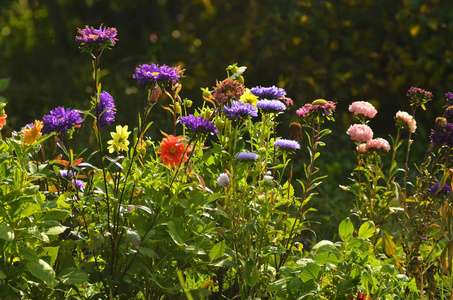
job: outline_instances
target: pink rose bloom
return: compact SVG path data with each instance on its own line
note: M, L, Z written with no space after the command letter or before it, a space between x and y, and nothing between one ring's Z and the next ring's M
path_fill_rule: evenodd
M352 103L349 107L349 111L354 113L354 115L358 115L360 114L365 116L369 118L374 118L377 113L376 109L371 103L362 101L357 101Z
M416 129L416 122L414 118L406 112L402 111L398 111L396 115L396 117L397 125L402 127L408 130L412 133L414 133Z
M357 146L356 151L357 149L358 153L366 153L367 149L366 145L368 144L364 143L361 143Z
M366 145L367 150L371 150L375 149L378 150L382 150L389 151L390 149L390 145L388 141L384 139L380 138L376 138L367 142Z
M372 129L368 126L363 124L353 124L355 125L351 125L347 131L347 134L352 138L350 139L355 140L361 142L367 142L373 138L373 133Z

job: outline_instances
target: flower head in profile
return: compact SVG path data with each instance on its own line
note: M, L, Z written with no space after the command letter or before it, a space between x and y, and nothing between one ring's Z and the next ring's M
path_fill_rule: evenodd
M434 184L429 188L428 189L429 193L433 196L440 195L446 195L450 194L452 190L450 186L449 185L445 183L443 187L439 190L440 184L439 182L438 182Z
M194 132L200 132L205 133L216 134L219 132L217 128L214 124L214 123L205 118L201 116L196 117L193 115L187 115L189 116L182 117L180 120L181 124L183 124L191 128L193 133Z
M255 160L259 157L258 154L251 152L243 151L236 153L236 158L237 160L248 161L253 161Z
M239 101L250 104L255 105L258 101L258 97L251 93L250 89L246 88L245 92L240 96Z
M216 181L216 184L221 187L227 186L230 182L230 181L229 177L227 173L220 173Z
M225 114L228 119L234 119L245 118L249 116L255 117L258 115L257 110L255 106L250 104L237 101L233 100L231 104L231 106L225 105L222 110L222 113Z
M298 122L292 122L289 126L290 132L289 137L290 139L298 141L303 139L302 125Z
M351 125L347 131L347 133L353 141L354 140L361 142L366 142L370 141L373 137L373 132L371 128L367 125L363 124L353 124L355 125Z
M1 131L6 124L6 122L7 114L4 114L0 116L0 129Z
M158 150L157 153L161 155L161 159L165 165L169 165L173 167L179 166L183 162L187 161L188 158L187 155L191 150L191 148L187 146L183 137L179 136L176 137L172 135L168 135L167 137L163 139L161 145Z
M129 143L128 138L131 132L129 131L128 130L128 125L124 126L118 125L116 127L116 132L110 132L112 139L107 142L110 146L108 146L109 152L110 153L116 152L118 155L122 150L127 151L129 150L128 145L129 147Z
M261 98L272 99L278 99L282 97L286 96L286 92L284 89L276 87L277 86L266 87L259 86L252 88L251 91L252 94Z
M99 47L101 51L104 49L115 45L118 40L116 37L118 31L114 28L104 27L101 25L98 30L93 27L85 26L85 29L78 29L79 36L76 36L76 40L79 44L81 48L85 50L92 51L94 47Z
M366 144L366 150L369 151L375 151L383 153L390 151L390 145L388 141L382 138L377 138L375 139L369 140Z
M329 119L331 119L331 118L336 107L335 103L331 101L327 101L323 99L318 99L310 103L306 104L302 107L297 110L296 113L297 114L301 116L306 120L311 121L311 116L317 114L315 115L321 114Z
M349 111L354 113L354 115L362 115L365 117L370 118L374 118L377 113L376 109L371 103L363 101L354 101L349 107Z
M49 115L43 115L43 132L54 132L62 134L69 133L78 125L82 123L83 119L81 118L80 114L77 110L63 107L59 107L51 110Z
M42 136L43 122L38 120L35 120L35 122L27 125L21 130L23 137L24 145L29 146L36 142L36 140Z
M77 174L75 172L71 170L66 170L63 169L59 170L59 175L64 178L68 178L69 175L69 177L73 177Z
M156 64L144 64L136 67L135 74L133 74L133 79L138 79L140 84L158 83L158 82L162 83L166 83L175 81L179 79L180 77L179 69L174 67L169 67L165 65L160 66Z
M220 105L232 99L237 100L243 95L246 90L245 86L234 79L228 78L221 82L217 82L214 88L213 98L217 105Z
M108 93L108 92L104 91L100 94L99 99L99 101L98 106L94 108L96 114L99 119L99 126L102 127L106 127L110 125L111 123L115 121L115 117L116 111L113 97Z
M417 125L416 127L416 122L414 118L406 112L402 111L398 111L395 117L397 127L405 129L412 133L414 133L416 131Z
M278 100L272 100L262 99L264 100L260 100L256 103L256 107L260 109L264 113L275 113L283 111L287 110L286 109L286 105L282 102Z
M413 105L420 106L424 107L424 103L425 104L431 100L432 100L433 94L430 92L420 88L415 87L411 87L407 92L407 96L409 97L409 102Z
M297 150L301 148L299 143L298 142L294 140L284 139L279 139L274 141L274 145L275 147L279 147L280 149L288 151L292 151Z

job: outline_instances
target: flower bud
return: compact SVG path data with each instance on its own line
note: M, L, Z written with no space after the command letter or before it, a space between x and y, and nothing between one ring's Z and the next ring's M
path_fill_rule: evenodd
M181 106L177 101L175 104L175 113L177 114L181 114Z
M218 117L214 120L214 123L216 127L217 127L219 131L223 130L224 126L225 126L225 122L222 118Z
M212 111L210 108L206 107L201 113L200 115L204 118L209 119L211 117Z
M317 99L316 101L315 99L312 103L312 105L324 105L328 103L326 100L322 99Z
M189 107L189 108L191 107L193 102L192 101L188 99L184 99L183 104L185 107Z

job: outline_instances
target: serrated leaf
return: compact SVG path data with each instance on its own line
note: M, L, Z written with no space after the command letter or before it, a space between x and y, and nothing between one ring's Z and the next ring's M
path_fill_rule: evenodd
M37 260L39 261L30 261L26 263L26 267L29 272L34 276L39 279L45 282L46 284L51 285L55 278L55 273L48 263L41 259Z

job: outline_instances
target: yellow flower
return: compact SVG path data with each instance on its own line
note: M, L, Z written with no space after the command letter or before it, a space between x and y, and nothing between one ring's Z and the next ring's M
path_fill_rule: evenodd
M250 90L250 89L247 88L245 92L240 96L239 101L250 104L255 105L256 105L257 101L258 101L258 97L252 94Z
M121 150L127 151L129 150L128 145L129 145L129 141L127 140L131 132L127 131L128 130L128 126L127 125L123 127L121 125L117 125L119 126L116 126L116 132L112 132L110 133L113 139L107 142L111 145L109 147L108 145L109 153L114 153L112 152L116 151L118 155Z

